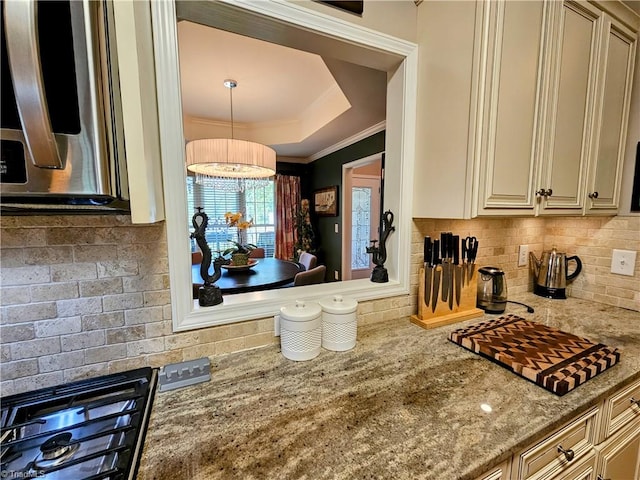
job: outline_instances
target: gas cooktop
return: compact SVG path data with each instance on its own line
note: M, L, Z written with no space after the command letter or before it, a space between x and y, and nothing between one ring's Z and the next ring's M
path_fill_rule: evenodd
M36 478L68 480L135 479L157 382L157 369L142 368L130 371L43 389L7 397L1 399L0 457L1 467L0 478Z

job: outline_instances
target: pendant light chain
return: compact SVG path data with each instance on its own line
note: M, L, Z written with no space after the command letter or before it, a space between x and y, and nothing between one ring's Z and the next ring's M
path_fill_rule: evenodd
M229 87L230 99L230 103L231 123L231 139L234 139L234 126L233 105L233 88L234 88L236 84L232 82Z

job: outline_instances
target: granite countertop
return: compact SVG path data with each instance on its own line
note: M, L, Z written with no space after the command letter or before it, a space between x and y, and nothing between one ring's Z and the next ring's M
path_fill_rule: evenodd
M169 479L211 480L216 479L469 479L481 474L520 449L541 438L640 375L640 313L578 299L550 300L527 294L514 299L533 305L537 312L529 315L523 307L510 304L505 313L512 313L622 350L620 362L567 394L560 397L490 361L468 351L447 339L450 331L484 320L477 318L428 331L411 323L408 317L359 327L357 346L348 352L323 351L317 358L302 363L285 359L276 346L214 358L211 382L156 395L139 473L138 480ZM479 407L486 403L493 408L488 414Z

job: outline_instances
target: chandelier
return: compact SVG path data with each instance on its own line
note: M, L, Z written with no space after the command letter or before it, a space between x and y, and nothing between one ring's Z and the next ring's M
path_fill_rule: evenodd
M230 95L231 127L231 138L198 139L188 142L186 148L186 157L187 169L195 174L195 180L197 184L222 190L239 192L247 189L265 187L269 182L269 178L275 174L276 152L271 148L259 143L234 139L233 118L233 89L238 85L235 80L228 79L223 82L225 87L229 88Z

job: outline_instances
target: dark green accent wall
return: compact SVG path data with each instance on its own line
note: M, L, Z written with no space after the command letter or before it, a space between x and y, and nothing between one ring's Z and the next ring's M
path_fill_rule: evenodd
M343 192L342 183L342 165L378 153L385 151L385 132L383 131L330 154L315 161L310 164L310 181L311 191L330 186L338 185L338 201L340 206L342 199ZM319 250L317 263L327 265L327 281L335 281L333 272L337 270L341 275L342 211L337 217L326 217L312 216L312 221ZM336 234L334 227L337 222L340 233ZM311 192L311 203L313 203L313 197Z

